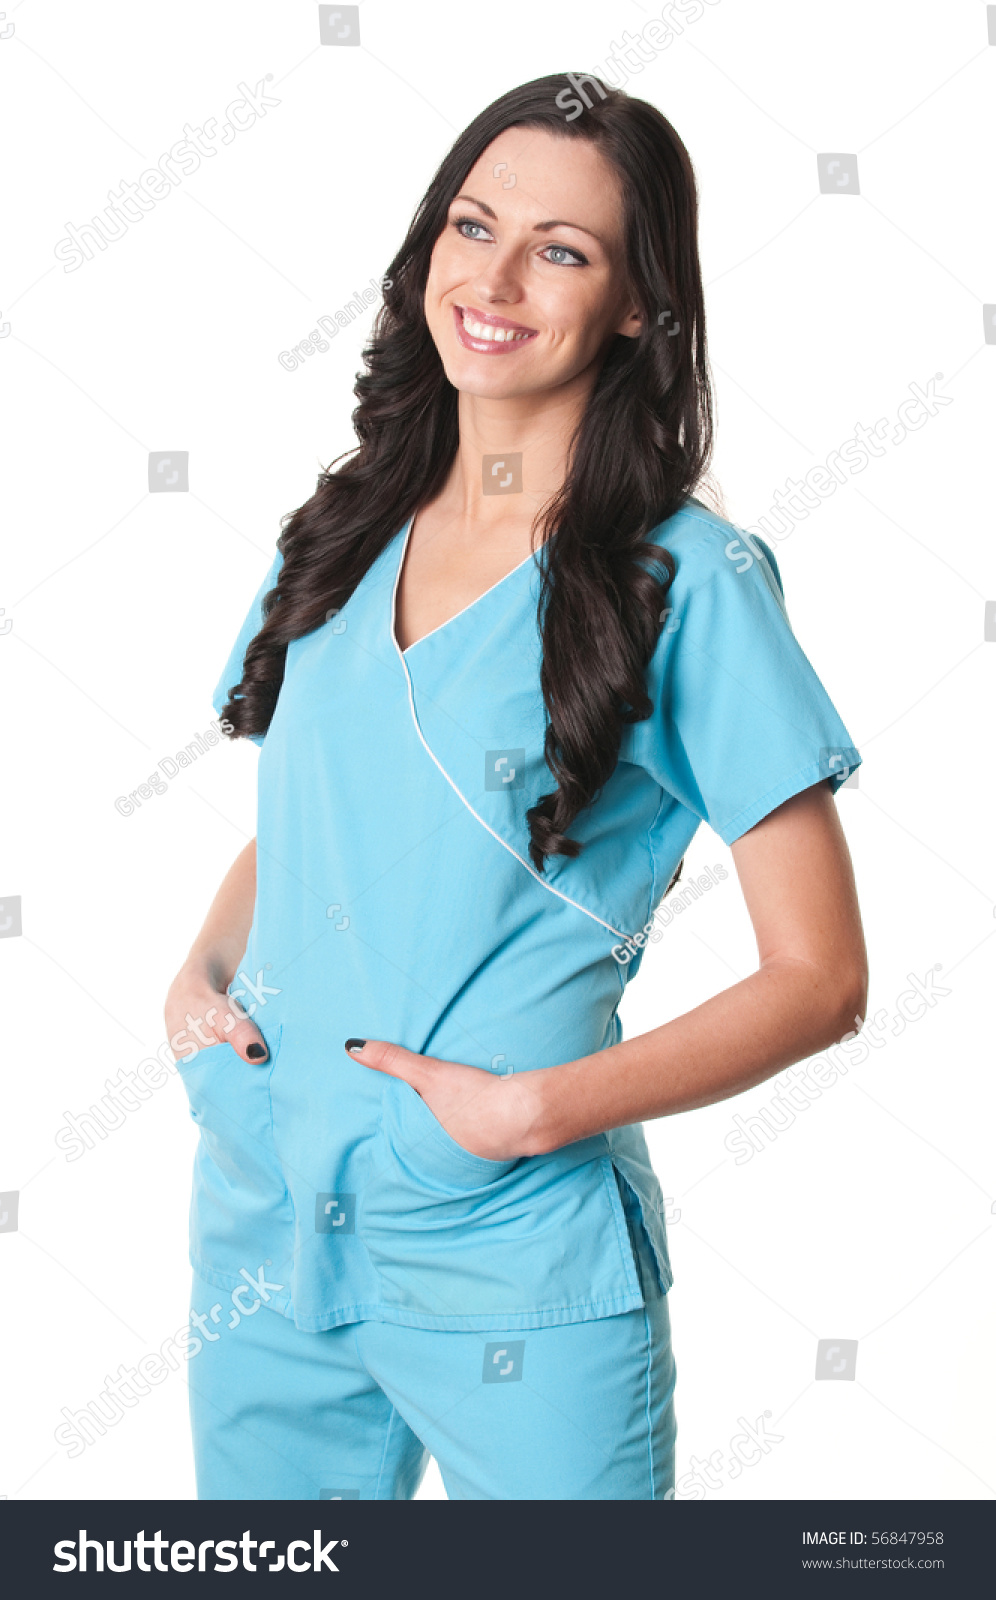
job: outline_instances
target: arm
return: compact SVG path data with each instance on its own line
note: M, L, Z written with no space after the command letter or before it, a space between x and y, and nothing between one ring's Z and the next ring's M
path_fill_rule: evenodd
M690 1110L740 1093L823 1048L860 1024L866 1002L866 954L849 854L830 790L822 782L785 802L734 843L731 851L757 942L759 970L689 1012L645 1034L578 1061L525 1076L536 1083L530 1145L541 1152L612 1127Z
M829 787L823 782L786 801L732 845L733 858L758 944L759 970L687 1013L643 1035L562 1065L500 1079L479 1069L418 1056L392 1044L372 1040L356 1055L364 1064L408 1080L455 1139L474 1153L494 1158L538 1154L615 1127L688 1110L738 1094L859 1027L866 1003L866 954L849 854Z
M213 900L205 921L168 993L165 1008L167 1035L174 1051L188 1049L193 1041L203 1044L230 1042L240 1055L258 1065L265 1059L266 1047L261 1033L226 993L246 946L255 906L256 882L256 843L254 838L237 857ZM246 1054L249 1046L263 1049L256 1057Z

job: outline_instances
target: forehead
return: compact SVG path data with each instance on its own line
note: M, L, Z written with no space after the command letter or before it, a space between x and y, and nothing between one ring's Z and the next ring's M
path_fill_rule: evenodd
M530 222L553 220L574 221L597 232L612 231L621 226L623 210L622 187L615 167L589 139L561 136L539 129L515 126L502 132L487 148L468 173L458 192L485 202L500 217L514 215Z

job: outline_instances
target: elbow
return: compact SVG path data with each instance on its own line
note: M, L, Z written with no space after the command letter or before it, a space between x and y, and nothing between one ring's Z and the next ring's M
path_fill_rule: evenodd
M837 1002L833 1020L834 1028L833 1039L838 1040L844 1035L860 1029L866 1014L868 990L868 974L867 963L862 959L856 966L836 975L838 980L834 986Z
M844 1037L860 1031L866 1012L868 984L867 965L862 951L853 961L829 963L803 962L806 974L801 990L797 991L800 1026L808 1038L808 1049L813 1052L824 1050Z

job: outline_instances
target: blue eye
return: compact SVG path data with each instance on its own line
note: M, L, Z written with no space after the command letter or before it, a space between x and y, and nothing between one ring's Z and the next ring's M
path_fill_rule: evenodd
M553 254L548 255L547 259L551 260L552 264L573 266L588 264L587 259L580 252L565 246L553 244L545 248L549 252L554 253L562 259L555 260Z
M463 238L468 238L476 243L481 235L487 235L488 231L484 225L478 221L468 218L461 218L454 221L453 225ZM479 235L473 235L463 232L467 228L479 229Z

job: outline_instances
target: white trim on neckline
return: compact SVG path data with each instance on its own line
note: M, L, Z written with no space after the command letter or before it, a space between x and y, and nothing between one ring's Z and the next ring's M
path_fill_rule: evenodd
M496 590L529 562L535 560L535 552L531 551L522 561L463 607L408 646L401 654L405 655L427 639L446 628ZM416 512L412 514L404 530L404 538L395 578L394 593L392 599L391 632L392 641L400 648L396 634L396 595L404 565L405 559Z
M464 806L488 833L519 862L522 867L547 891L586 915L619 939L626 940L628 936L553 886L480 816L440 762L426 740L421 728L415 704L413 682L406 657L407 652L401 649L396 633L396 602L405 553L414 516L408 522L401 558L398 563L392 590L390 620L390 637L406 679L410 712L413 725L419 740L428 755ZM482 599L512 575L511 571L477 599ZM437 632L449 624L444 622L431 632ZM413 650L422 640L415 641L407 650ZM512 572L520 570L523 562ZM526 560L534 559L532 553Z

